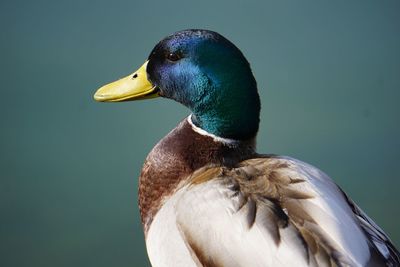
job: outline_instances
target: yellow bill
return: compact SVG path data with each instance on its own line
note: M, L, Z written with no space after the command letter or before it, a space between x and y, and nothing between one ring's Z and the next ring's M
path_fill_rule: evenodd
M115 102L133 100L138 100L151 98L158 97L158 92L155 86L154 86L148 81L146 69L148 62L147 60L137 71L128 76L116 81L106 85L97 90L94 96L94 100L102 102Z

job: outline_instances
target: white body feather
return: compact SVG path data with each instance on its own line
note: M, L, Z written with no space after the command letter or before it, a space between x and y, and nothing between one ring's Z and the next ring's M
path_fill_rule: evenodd
M231 194L231 190L218 180L210 180L196 185L185 185L166 201L155 217L149 229L146 240L147 250L153 267L180 267L201 266L197 257L198 252L188 245L194 239L205 256L216 259L224 266L252 266L256 267L281 266L316 266L315 262L310 262L301 256L302 250L302 245L296 237L292 224L280 231L281 242L277 245L270 233L264 227L263 216L257 216L253 228L247 229L245 221L245 209L235 213L239 204ZM368 243L362 230L357 222L353 213L342 193L327 175L315 168L302 162L285 157L286 162L296 166L297 171L305 181L296 185L298 190L313 192L314 198L298 200L308 213L322 229L324 234L335 243L337 250L347 258L349 266L365 266L370 257Z

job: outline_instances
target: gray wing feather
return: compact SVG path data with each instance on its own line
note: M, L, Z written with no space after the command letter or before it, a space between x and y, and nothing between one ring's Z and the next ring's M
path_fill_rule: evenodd
M400 254L391 241L381 228L371 219L342 191L343 194L349 205L352 209L354 214L365 234L370 242L370 244L375 250L379 257L380 257L386 262L386 266L393 267L400 266Z

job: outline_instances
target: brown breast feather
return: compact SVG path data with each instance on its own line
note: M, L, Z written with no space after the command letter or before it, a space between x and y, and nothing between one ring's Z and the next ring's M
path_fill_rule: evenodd
M149 227L155 215L165 200L174 193L180 183L196 170L204 166L211 164L218 166L233 166L238 162L254 155L254 140L244 141L233 146L220 142L216 142L212 137L199 134L195 131L186 119L185 119L172 131L157 144L149 154L144 164L139 180L139 205L143 227L146 236Z

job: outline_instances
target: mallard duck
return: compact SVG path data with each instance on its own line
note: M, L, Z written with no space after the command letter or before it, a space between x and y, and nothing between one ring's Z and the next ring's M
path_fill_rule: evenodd
M126 77L100 88L93 97L98 101L109 101L113 102L161 97L172 99L190 109L191 115L185 119L153 148L146 159L139 180L139 204L148 255L153 267L228 266L250 266L254 267L279 266L400 266L399 253L385 233L325 174L317 168L293 158L282 156L258 154L255 147L257 133L259 126L260 103L256 82L248 62L237 47L218 33L207 30L184 30L173 34L160 41L151 52L147 60L137 71Z

